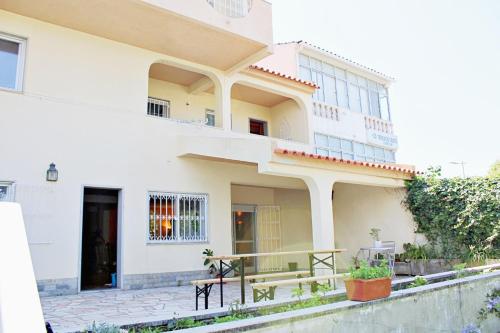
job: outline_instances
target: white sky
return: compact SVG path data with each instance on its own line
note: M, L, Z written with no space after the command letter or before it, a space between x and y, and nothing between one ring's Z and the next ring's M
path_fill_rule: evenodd
M420 170L424 170L430 165L442 165L445 176L461 176L461 166L448 163L452 161L465 161L465 175L483 175L500 154L500 0L327 0L271 0L273 7L274 42L305 40L396 78L389 91L392 115L400 145L397 155L397 163L415 164Z

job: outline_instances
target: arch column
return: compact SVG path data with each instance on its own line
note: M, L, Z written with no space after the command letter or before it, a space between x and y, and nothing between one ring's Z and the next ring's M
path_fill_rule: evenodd
M232 131L231 116L231 92L232 82L226 79L222 78L220 80L220 85L217 90L217 109L222 118L222 128L227 131Z
M310 196L311 206L312 229L313 243L313 250L319 250L331 249L335 248L334 239L333 202L332 193L335 180L332 176L317 176L315 177L309 177L304 180L308 187Z

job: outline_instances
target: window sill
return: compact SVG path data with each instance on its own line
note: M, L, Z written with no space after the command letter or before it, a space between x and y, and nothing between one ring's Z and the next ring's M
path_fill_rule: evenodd
M1 87L0 85L0 91L5 92L13 93L18 94L23 94L24 92L23 90L7 88L5 87Z
M145 242L147 246L164 245L185 245L204 244L208 244L209 242L208 240L202 241L153 241L149 240Z

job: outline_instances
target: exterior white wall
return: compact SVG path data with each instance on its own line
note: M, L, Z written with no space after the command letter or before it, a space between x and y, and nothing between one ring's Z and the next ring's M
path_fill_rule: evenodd
M283 238L286 249L297 249L312 246L311 210L306 188L300 179L319 172L328 172L327 168L304 167L298 175L264 175L260 158L272 156L273 141L255 136L237 136L235 132L248 133L248 116L269 121L269 133L276 133L276 125L287 115L292 123L301 123L303 127L293 128L293 139L300 140L310 137L311 100L308 92L271 80L240 74L229 77L215 69L30 19L0 11L0 31L27 38L26 60L23 93L0 90L0 132L4 139L0 141L0 181L14 181L16 185L16 199L23 207L29 243L37 280L74 279L79 277L83 189L87 186L120 189L119 252L119 266L123 275L204 270L201 251L208 247L221 254L231 253L231 183L300 190L301 193L275 189L274 202L284 207L283 221L291 226ZM170 244L152 244L147 241L148 223L148 191L208 193L209 206L208 213L209 241L202 243ZM207 75L215 82L215 95L188 96L184 87L149 79L149 66L158 62L172 64ZM147 96L153 94L173 101L172 114L181 119L204 118L204 107L215 105L225 118L233 110L233 132L224 129L184 124L146 115ZM234 100L228 105L232 83L244 81L294 99L299 107L283 103L273 108L266 108ZM194 141L200 152L223 154L237 149L239 153L226 157L231 163L208 159L178 158L179 149ZM56 163L60 179L54 183L45 181L45 173L51 161ZM245 161L237 157L258 151L259 160ZM189 111L183 108L185 99L191 102ZM219 100L221 92L226 92L224 103ZM372 178L391 183L391 178ZM250 166L236 161L255 163Z
M361 247L368 247L373 245L373 241L369 233L371 228L381 228L380 237L382 241L396 241L396 253L403 252L402 244L415 242L414 225L411 214L401 204L404 197L404 188L398 189L340 183L335 183L334 188L334 198L333 202L335 237L335 243L337 248L346 248L348 251L338 257L340 267L346 268L352 265L352 259Z

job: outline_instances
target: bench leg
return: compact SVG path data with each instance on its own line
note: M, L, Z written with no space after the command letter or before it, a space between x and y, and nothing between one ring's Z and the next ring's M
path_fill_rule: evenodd
M274 300L276 286L272 286L267 289L254 289L253 292L254 302L258 302L262 300Z
M205 309L208 309L208 300L213 284L205 284L204 286L200 288L201 287L196 286L195 293L195 307L197 311L199 308L199 299L198 301L199 296L203 294L204 296L204 301Z

